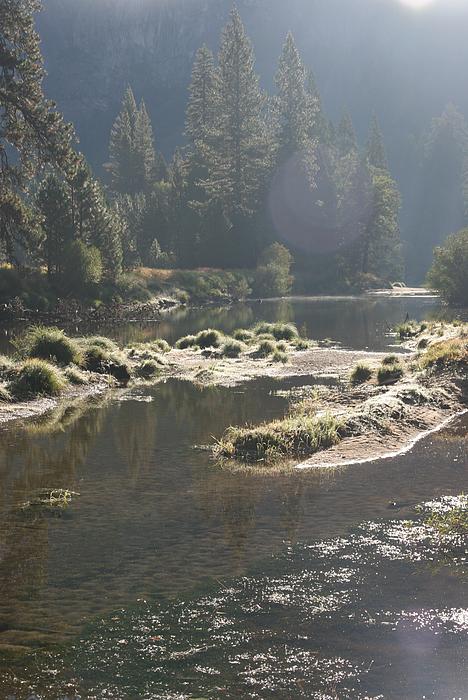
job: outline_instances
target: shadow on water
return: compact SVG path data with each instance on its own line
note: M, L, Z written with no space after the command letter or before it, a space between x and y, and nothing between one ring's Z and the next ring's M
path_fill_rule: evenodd
M296 698L383 698L459 697L468 680L462 658L466 650L466 626L463 622L465 584L448 565L431 571L429 557L415 557L393 519L411 517L413 504L442 494L466 491L468 457L466 440L467 416L417 445L411 452L395 459L341 469L269 473L261 468L247 472L218 469L207 451L193 448L211 443L228 426L278 417L288 408L283 384L263 380L233 389L199 388L177 381L115 394L101 400L68 406L36 422L0 432L0 650L9 657L0 666L0 697L32 687L46 698L57 697L75 683L84 697L133 698ZM68 488L80 494L59 518L43 512L27 518L17 507L38 488ZM60 643L64 651L16 659L17 651ZM363 522L382 523L355 530Z

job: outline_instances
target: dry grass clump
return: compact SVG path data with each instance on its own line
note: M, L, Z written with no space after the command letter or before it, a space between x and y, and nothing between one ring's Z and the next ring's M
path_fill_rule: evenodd
M161 370L161 365L157 362L153 360L149 359L150 360L145 360L139 365L135 366L134 372L136 376L142 379L148 380L153 378L159 374Z
M292 341L299 337L298 331L295 325L291 323L275 323L261 322L256 325L253 330L256 335L271 335L278 341L283 340Z
M429 347L421 358L420 363L421 367L425 368L433 366L442 367L449 364L466 362L468 358L468 345L467 341L460 338L453 338L443 341L435 342Z
M182 350L189 348L193 348L197 345L196 340L196 336L192 335L189 335L182 337L176 341L175 345L176 349Z
M402 366L398 362L393 364L382 364L378 371L377 376L378 385L382 386L394 384L403 377L404 371Z

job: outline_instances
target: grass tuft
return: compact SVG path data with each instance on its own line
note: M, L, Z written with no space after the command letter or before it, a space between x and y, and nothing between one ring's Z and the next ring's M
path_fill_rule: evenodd
M155 361L150 359L151 360L146 360L136 367L134 371L136 376L142 379L148 380L153 378L159 374L161 370L160 364Z
M288 358L287 353L277 348L276 348L272 356L272 361L274 362L286 364L288 362Z
M243 351L245 347L242 343L236 340L229 340L225 342L225 343L222 349L222 356L229 358L238 358Z
M78 344L73 340L67 337L63 331L55 327L33 326L26 331L25 334L16 341L16 346L21 355L24 357L40 359L56 363L63 366L74 363L78 363L80 359L80 350Z
M274 459L289 457L303 457L331 447L340 441L340 422L334 417L327 415L318 417L314 416L302 415L298 416L289 416L282 420L278 420L255 427L229 427L222 439L215 447L215 453L218 457L243 459L249 461L254 461Z
M180 350L186 349L188 348L192 348L197 345L196 338L194 335L188 335L181 338L176 342L175 347Z
M210 347L214 347L216 348L221 346L223 341L223 337L222 333L216 330L212 329L208 329L200 331L196 336L195 344L199 346L202 350Z
M373 375L373 370L368 366L363 364L359 364L354 367L351 373L350 378L350 382L353 386L365 383L371 379Z
M247 343L251 341L254 337L255 334L251 331L246 329L236 329L233 334L233 338L236 340Z
M260 322L253 329L256 335L271 334L277 341L281 340L292 341L299 337L298 331L295 325L291 323L276 323Z
M395 384L398 380L402 378L403 374L403 367L399 364L396 363L392 365L382 365L379 369L377 375L377 381L380 386Z
M10 384L9 389L13 397L19 400L35 398L41 396L54 396L59 394L63 389L65 385L64 379L54 366L43 360L35 359L25 361Z
M267 357L271 355L275 352L276 348L276 343L272 340L265 339L260 342L255 354L259 357Z

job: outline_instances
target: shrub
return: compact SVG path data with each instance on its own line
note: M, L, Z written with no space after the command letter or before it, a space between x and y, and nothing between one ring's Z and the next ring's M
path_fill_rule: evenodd
M28 399L40 396L53 396L59 394L63 389L65 384L63 378L54 366L44 360L36 359L32 359L26 361L19 370L9 386L12 396L17 399Z
M148 301L152 296L144 280L131 273L126 273L119 276L115 285L115 293L124 301Z
M299 336L296 326L291 323L273 323L261 322L254 327L255 335L270 334L277 340L283 340L292 341L298 338Z
M244 342L249 342L254 338L254 334L252 331L244 329L236 329L233 334L233 338L239 341Z
M350 377L350 381L352 385L356 385L364 383L368 381L372 378L373 372L371 368L366 365L362 364L358 364L353 370Z
M63 281L64 287L70 291L79 293L87 290L92 286L100 283L103 275L103 265L100 251L94 246L87 246L84 242L77 240L70 244L65 254L65 260L63 276Z
M223 341L223 335L219 331L211 329L207 329L199 332L196 337L195 342L199 347L203 349L211 347L220 347Z
M181 350L193 347L197 344L196 341L196 337L193 335L188 335L181 338L176 342L175 346L176 348Z
M272 356L272 361L275 362L286 364L288 362L288 358L287 353L276 348Z
M403 370L402 366L398 364L392 365L383 365L379 368L377 376L378 384L381 385L387 385L396 383L403 375Z
M303 351L307 350L311 347L311 343L308 341L300 338L293 342L296 350L299 351Z
M145 360L142 364L138 365L135 369L135 375L140 378L145 379L150 379L154 377L159 374L161 368L159 364L153 360Z
M465 272L468 268L468 227L448 237L443 247L435 248L433 263L427 275L427 282L430 287L440 293L445 300L452 304L468 305L468 276Z
M273 354L276 349L276 344L270 340L266 339L261 341L255 354L260 357L266 357Z
M36 326L31 328L16 342L16 347L23 356L27 357L47 360L56 362L61 365L66 365L79 362L80 356L79 348L77 343L66 336L62 330L52 327Z
M237 358L242 352L244 348L243 344L241 342L234 340L229 340L223 345L222 352L223 356L230 358Z
M278 243L274 243L263 251L256 270L254 285L255 294L266 297L273 296L283 296L288 294L291 290L294 279L290 273L293 258L286 247Z
M94 371L98 372L103 363L108 362L110 358L109 352L104 348L97 345L92 345L85 350L84 355L82 360L82 364L84 368L90 371Z

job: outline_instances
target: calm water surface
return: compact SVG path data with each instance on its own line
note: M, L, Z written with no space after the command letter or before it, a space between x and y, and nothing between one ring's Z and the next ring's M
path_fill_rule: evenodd
M400 521L413 515L412 505L439 495L466 492L468 453L466 438L468 419L461 419L399 458L341 469L275 473L220 470L204 448L229 425L283 416L288 404L282 383L262 380L234 389L192 387L189 383L170 381L152 388L137 388L76 406L70 405L34 423L1 430L0 441L0 698L27 698L32 691L42 698L134 698L384 698L389 699L468 698L468 577L464 562L440 562L437 554L409 543ZM408 316L418 318L445 313L434 299L301 299L216 309L178 311L160 324L132 324L112 329L114 336L125 342L161 336L171 340L209 325L229 331L262 319L294 320L311 338L333 338L347 347L385 350L395 343L387 328ZM26 515L18 506L44 487L72 489L80 494L62 516ZM18 657L18 651L54 645L53 651Z

